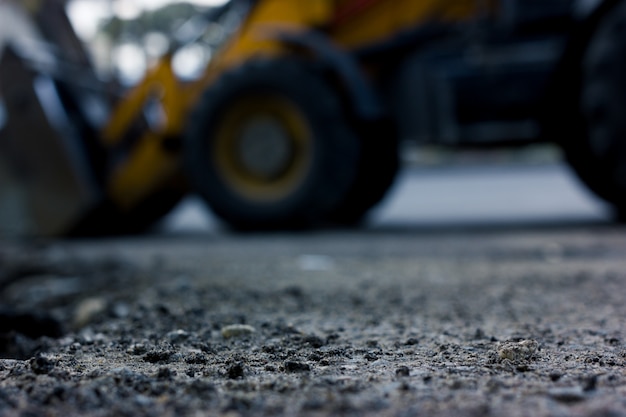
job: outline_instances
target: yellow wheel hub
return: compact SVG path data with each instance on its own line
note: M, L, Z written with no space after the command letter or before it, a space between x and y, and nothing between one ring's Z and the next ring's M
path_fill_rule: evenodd
M219 174L231 189L244 198L261 202L272 202L286 197L295 191L303 182L310 167L312 158L312 133L308 122L294 103L284 97L259 95L239 99L226 110L221 119L217 128L213 151L215 165Z

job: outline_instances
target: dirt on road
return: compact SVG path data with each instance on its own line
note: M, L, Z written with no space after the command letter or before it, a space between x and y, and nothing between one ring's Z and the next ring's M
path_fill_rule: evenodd
M559 230L507 230L434 233L419 232L327 232L303 235L175 237L94 241L0 243L0 358L0 416L159 416L245 415L515 416L626 416L626 235L623 228L573 227Z

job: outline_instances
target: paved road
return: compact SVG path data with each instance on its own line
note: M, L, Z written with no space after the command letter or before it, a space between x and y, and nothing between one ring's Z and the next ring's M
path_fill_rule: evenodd
M610 222L610 216L604 204L593 196L582 186L565 165L555 163L550 165L472 166L429 168L409 168L404 170L387 198L372 214L366 227L371 230L388 229L443 230L450 228L472 228L546 226ZM206 210L199 198L189 198L167 218L162 229L166 234L179 233L206 233L222 230L219 221Z
M388 200L373 214L370 224L362 230L244 235L226 233L197 200L189 199L170 217L162 235L80 241L0 242L0 305L18 306L25 312L47 312L66 333L63 337L34 340L11 332L0 337L0 416L48 415L53 416L81 415L238 416L469 416L626 416L626 306L623 295L626 282L626 236L623 226L612 225L601 204L587 195L560 165L536 167L516 166L465 167L404 171ZM15 320L17 333L40 332L36 315L29 326Z
M581 196L558 168L520 169L486 169L404 174L395 193L366 230L244 235L215 232L208 217L188 202L177 221L203 221L207 232L78 241L0 242L1 304L20 307L24 312L50 312L67 331L63 337L35 340L16 334L0 334L0 415L169 416L398 416L471 417L522 416L626 417L626 303L626 236L623 226L608 225L599 208ZM406 191L430 192L430 206L412 207ZM466 194L455 196L454 191L473 194L470 204ZM17 331L27 331L18 319ZM494 208L502 200L508 205Z

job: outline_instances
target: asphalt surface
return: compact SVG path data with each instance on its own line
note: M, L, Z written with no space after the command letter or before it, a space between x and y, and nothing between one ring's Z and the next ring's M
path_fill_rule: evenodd
M4 321L0 347L0 415L101 416L298 415L471 416L626 416L626 236L624 227L610 223L600 205L573 192L573 201L586 202L576 206L561 193L557 201L570 201L556 219L546 216L473 221L462 216L451 226L411 216L400 221L385 220L384 213L393 213L400 196L391 196L377 221L360 230L326 230L303 234L238 235L225 232L207 216L206 231L176 229L149 236L109 240L2 242L0 246L0 303L19 308L25 316ZM506 176L503 170L486 189L479 185L471 194L491 211L495 184ZM562 171L547 169L538 184L558 183ZM464 170L445 174L468 182L461 190L467 191L475 178ZM522 181L499 188L513 197L523 193ZM397 188L418 187L409 171ZM554 189L532 204L542 205L554 198ZM537 189L535 180L527 190Z

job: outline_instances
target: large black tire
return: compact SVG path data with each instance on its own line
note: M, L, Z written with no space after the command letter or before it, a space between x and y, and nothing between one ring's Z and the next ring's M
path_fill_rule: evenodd
M185 145L185 163L193 189L199 193L215 213L236 230L294 229L310 227L320 224L339 203L353 182L356 175L359 151L359 144L343 116L339 99L319 75L303 62L285 59L259 59L244 64L222 75L205 93L195 113Z
M366 214L375 206L381 202L393 184L400 166L397 136L394 125L389 121L378 121L371 123L357 123L357 130L361 143L361 150L356 179L338 207L329 216L330 222L348 226L358 225L366 218Z
M581 128L571 132L571 136L562 140L566 156L571 165L582 181L598 196L613 205L619 215L626 213L626 116L626 38L626 3L622 2L602 18L588 44L581 62L580 99ZM565 122L577 127L576 114L571 120Z

